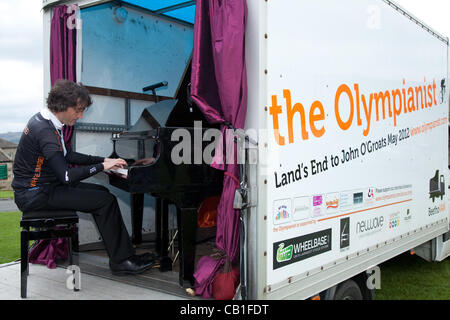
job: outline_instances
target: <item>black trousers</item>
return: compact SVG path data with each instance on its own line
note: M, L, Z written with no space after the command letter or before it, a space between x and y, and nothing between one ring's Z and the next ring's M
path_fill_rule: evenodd
M116 197L110 193L108 189L100 185L82 182L71 185L65 185L59 184L50 186L45 196L40 196L38 201L34 201L33 210L54 209L66 209L75 210L92 214L104 243L108 254L112 261L118 263L132 256L135 252L129 235L124 224L118 203ZM27 216L25 211L24 216Z

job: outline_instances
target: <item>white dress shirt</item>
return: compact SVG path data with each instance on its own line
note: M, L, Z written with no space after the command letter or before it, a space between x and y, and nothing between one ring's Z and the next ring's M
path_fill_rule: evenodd
M64 124L60 122L58 118L47 108L43 108L40 112L43 118L47 120L50 120L54 126L57 130L60 136L61 142L63 149L64 155L65 157L67 153L65 145L64 140L62 133L62 128L64 125Z

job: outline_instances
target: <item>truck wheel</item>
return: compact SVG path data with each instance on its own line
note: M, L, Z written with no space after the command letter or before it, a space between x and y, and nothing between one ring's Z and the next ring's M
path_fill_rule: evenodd
M335 295L334 300L363 300L363 297L360 289L358 285L355 281L351 280L348 280L341 284L340 284L337 290Z

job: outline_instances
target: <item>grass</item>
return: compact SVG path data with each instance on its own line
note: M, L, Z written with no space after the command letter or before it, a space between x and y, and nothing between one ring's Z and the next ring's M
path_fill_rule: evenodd
M442 262L428 262L418 256L405 253L394 258L380 265L381 271L381 290L375 290L376 300L446 300L450 299L450 257Z
M13 191L9 190L0 190L0 199L13 199L14 197Z
M11 262L17 260L20 256L20 226L21 212L0 212L0 264Z

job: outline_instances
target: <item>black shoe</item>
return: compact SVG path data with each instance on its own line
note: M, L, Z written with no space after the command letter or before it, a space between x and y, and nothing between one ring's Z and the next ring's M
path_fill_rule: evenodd
M120 263L115 263L110 260L109 264L112 274L116 275L139 274L153 267L155 262L151 260L144 260L141 256L134 255L129 258L125 260Z

